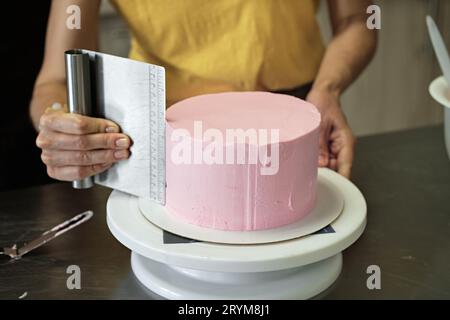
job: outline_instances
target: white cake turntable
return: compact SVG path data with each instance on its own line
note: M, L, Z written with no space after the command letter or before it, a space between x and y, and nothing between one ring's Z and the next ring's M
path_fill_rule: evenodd
M363 196L354 184L333 171L326 169L319 169L318 184L318 203L315 210L303 222L280 228L263 231L235 232L216 231L189 225L169 219L164 219L164 208L130 195L116 191L111 192L107 205L107 220L110 231L124 245L132 251L131 262L133 272L142 284L153 292L165 298L172 299L307 299L318 295L332 285L340 274L342 266L342 251L355 242L363 232L366 224L366 203Z

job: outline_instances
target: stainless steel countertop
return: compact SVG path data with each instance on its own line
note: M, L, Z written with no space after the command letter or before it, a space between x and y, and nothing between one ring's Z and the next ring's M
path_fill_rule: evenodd
M366 137L359 140L354 168L353 180L365 195L368 205L368 225L362 237L344 252L344 268L338 280L322 297L333 299L450 299L450 162L445 151L442 126L426 128ZM96 213L90 221L45 245L18 261L0 265L0 299L17 299L26 292L26 299L152 299L157 297L140 285L130 269L130 251L116 241L107 228L105 218L105 206L110 190L99 186L89 190L73 190L69 184L62 183L0 193L0 246L30 240L43 231L84 210L91 209ZM381 269L381 290L370 290L365 286L368 275L365 271L369 265L378 265ZM67 275L66 270L69 265L78 265L81 269L81 290L69 290L66 286Z

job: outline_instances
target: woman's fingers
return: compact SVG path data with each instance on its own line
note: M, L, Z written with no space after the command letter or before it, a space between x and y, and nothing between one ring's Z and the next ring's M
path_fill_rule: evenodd
M329 166L328 167L332 170L337 171L337 159L335 158L330 158L329 162Z
M61 110L48 109L42 116L40 119L40 130L55 131L70 134L76 134L78 135L96 133L116 133L120 131L119 127L112 121L100 118L95 118L71 113L67 113Z
M343 129L338 131L331 135L333 142L331 145L331 150L333 154L336 158L335 166L338 173L346 177L346 178L350 178L351 174L352 166L354 155L355 144L356 140L349 129L347 130Z
M120 128L113 122L108 120L66 113L62 105L54 105L41 116L39 134L36 140L36 145L42 149L42 160L47 166L48 175L53 178L66 181L77 180L97 174L107 169L115 162L126 159L130 156L129 148L131 144L130 138L124 134L120 133Z
M36 141L37 146L43 149L66 150L84 150L107 149L128 149L131 145L131 141L129 137L123 134L117 133L101 133L82 135L66 134L58 132L46 130L42 130L39 135Z
M319 154L318 165L321 167L325 167L329 166L329 139L330 129L328 125L326 123L322 122L322 123L319 130L320 130L319 137Z
M104 171L111 167L112 164L107 163L105 164L99 164L87 166L69 166L59 167L47 166L47 172L49 176L55 179L65 181L71 181L83 179L83 178L95 175Z
M62 166L84 166L107 163L112 163L129 158L129 152L127 149L119 150L105 150L83 151L71 151L51 150L47 149L42 152L41 156L42 160L46 165L59 167Z

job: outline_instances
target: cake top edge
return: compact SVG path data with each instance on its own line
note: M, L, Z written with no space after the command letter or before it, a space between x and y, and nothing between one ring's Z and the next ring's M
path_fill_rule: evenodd
M280 141L289 141L308 134L319 128L321 118L320 113L314 105L299 98L283 94L259 91L245 91L243 92L229 92L208 94L191 97L176 103L167 110L166 116L168 127L172 129L187 129L192 135L195 127L200 125L203 130L214 129L224 132L228 130L239 129L247 130L252 129L258 130L262 129L279 130Z

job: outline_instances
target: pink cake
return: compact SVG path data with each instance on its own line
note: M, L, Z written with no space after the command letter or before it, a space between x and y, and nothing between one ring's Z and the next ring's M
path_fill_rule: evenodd
M313 105L297 98L285 95L262 92L232 92L198 96L184 100L175 104L167 110L167 184L166 203L169 213L186 222L204 227L225 230L258 230L278 227L292 223L306 216L315 207L316 191L320 114Z

